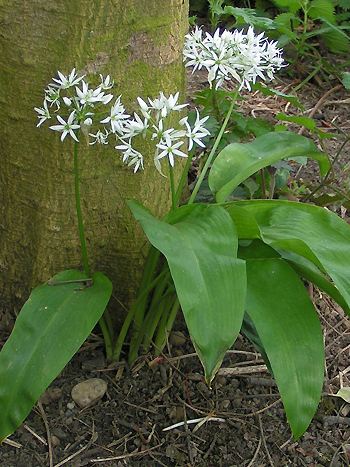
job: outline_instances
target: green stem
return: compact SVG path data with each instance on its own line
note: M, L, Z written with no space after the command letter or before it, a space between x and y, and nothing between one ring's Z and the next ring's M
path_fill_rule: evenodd
M207 159L205 164L197 181L193 191L189 199L188 204L192 204L194 201L201 185L208 170L214 156L216 152L218 145L219 145L227 125L234 107L235 100L233 98L230 106L223 124ZM237 95L239 93L236 93L236 97Z
M78 144L76 141L74 144L74 168L75 190L76 211L77 215L79 235L80 239L83 268L86 275L90 278L90 270L87 251L85 235L82 213L81 206L80 190L79 169L78 148Z
M106 321L103 316L102 316L99 321L99 325L102 331L103 336L104 340L106 355L108 361L112 361L113 357L113 347L111 335L109 327L106 322Z
M76 141L74 144L74 169L75 191L76 211L77 215L79 235L81 247L81 251L83 266L84 271L87 277L91 277L87 251L85 233L81 205L80 189L79 168L78 148L78 144ZM106 320L103 315L98 322L100 326L103 334L104 340L107 359L109 360L112 358L113 348L112 343L113 329L109 319Z
M214 84L211 89L211 95L213 108L216 119L220 125L222 119L216 96L216 91L215 87L216 83L216 80L214 80Z
M136 300L131 307L125 319L124 319L122 327L115 344L113 352L113 361L118 361L120 357L121 351L127 334L130 326L133 321L141 303L141 307L144 308L148 296L151 291L163 277L166 271L162 271L146 288L140 288L140 292Z
M175 294L174 288L172 284L169 284L170 274L164 275L164 281L161 283L159 283L154 293L150 307L145 320L143 329L140 335L145 351L147 351L149 347L156 329L159 321L164 311L165 298L172 294Z
M316 75L320 70L322 66L323 65L319 63L315 69L300 83L295 87L293 89L293 93L297 92L299 90Z
M176 201L176 194L174 177L174 173L173 168L170 163L170 160L168 164L169 166L169 171L170 183L172 202L172 208L173 212L175 210L177 206Z
M166 323L161 322L159 328L155 341L154 346L156 350L156 355L159 355L163 350L166 344L167 338L169 335L173 326L176 317L179 310L179 301L177 297L173 303L173 304L169 314L167 317Z

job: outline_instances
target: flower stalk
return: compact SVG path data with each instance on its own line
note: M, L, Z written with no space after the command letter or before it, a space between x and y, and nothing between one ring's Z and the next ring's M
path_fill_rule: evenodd
M89 277L91 276L87 250L85 233L83 220L81 206L80 187L79 168L78 145L76 141L74 144L74 169L75 191L76 213L77 213L78 227L81 249L83 267L85 274Z
M207 172L209 168L224 133L232 113L236 99L232 99L231 104L228 111L222 126L211 150L204 166L197 181L192 193L189 199L188 204L193 204L194 201Z

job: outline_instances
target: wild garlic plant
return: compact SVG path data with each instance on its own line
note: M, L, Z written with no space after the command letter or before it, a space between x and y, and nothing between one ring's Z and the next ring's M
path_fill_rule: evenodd
M187 204L193 204L224 134L238 95L242 89L251 90L251 85L259 78L263 80L273 79L275 73L283 66L282 51L278 49L275 42L269 42L263 34L255 35L252 27L246 31L216 31L213 36L196 27L193 32L185 36L183 56L186 67L193 67L193 72L205 68L208 73L207 78L215 102L215 93L231 79L236 88L235 94L229 93L230 106L213 145ZM178 93L167 98L161 93L158 99L145 101L138 99L143 120L136 114L133 125L139 134L151 130L151 138L158 140L154 160L156 167L162 174L160 160L166 157L168 161L172 196L172 211L176 212L186 181L192 158L194 154L193 146L195 142L201 149L211 133L204 127L210 115L201 118L196 110L196 119L192 129L187 117L180 119L177 127L169 129L165 124L168 114L172 111L183 110L184 104L177 105ZM129 362L135 361L141 345L146 350L154 337L155 348L159 351L165 346L167 332L171 329L179 305L174 292L173 284L169 277L168 265L164 263L160 271L157 267L158 251L152 247L148 256L138 299L132 307L125 321L114 351L114 358L119 358L129 326L133 324L133 333L129 353ZM176 156L187 158L178 186L174 186L173 168ZM123 151L129 151L132 146L130 141L116 147ZM145 290L150 287L152 298L150 305L145 298ZM187 138L188 145L180 142ZM188 157L185 149L189 150Z
M193 202L205 177L231 117L237 98L243 89L250 91L258 79L264 81L273 80L276 72L286 65L282 56L282 49L277 48L277 43L266 38L263 33L256 35L252 27L248 28L247 32L240 30L229 31L217 29L213 35L197 27L194 31L186 35L183 53L185 66L193 68L192 73L204 69L208 72L207 78L211 94L212 104L216 120L221 127L195 187L190 198L190 203ZM224 119L219 107L217 95L218 91L229 83L235 90L226 93L225 98L231 102Z
M336 215L316 206L275 199L228 201L235 189L248 178L267 167L286 158L310 157L318 161L323 175L330 169L329 156L319 151L312 140L288 131L270 131L247 143L233 143L216 152L232 112L235 97L244 89L249 91L256 80L270 80L284 64L281 50L261 35L255 36L252 30L205 34L197 29L186 37L184 57L187 66L206 69L213 96L231 80L237 91L226 93L231 105L186 206L178 206L180 187L176 191L174 207L163 219L158 219L136 201L130 201L129 206L152 245L148 254L139 293L124 322L114 350L114 358L119 359L130 324L133 330L127 357L131 363L152 344L157 355L161 353L180 307L184 316L191 340L204 369L206 383L210 385L224 358L226 351L234 344L239 332L243 332L260 352L276 381L294 437L298 438L304 433L313 417L321 397L324 375L324 347L321 324L304 283L309 280L330 296L350 315L350 277L348 265L350 260L350 226ZM216 201L212 205L194 201L209 166L208 186ZM188 169L189 156L184 171Z
M132 115L127 113L123 104L121 95L115 97L112 93L114 82L109 75L100 75L100 83L96 86L91 86L83 75L79 76L74 68L67 76L58 71L58 77L54 78L45 91L43 106L35 109L38 115L38 128L44 123L58 120L48 128L61 134L60 138L63 143L66 138L73 139L76 208L84 271L87 276L91 276L80 200L78 148L82 141L92 146L97 144L104 145L112 144L121 156L122 162L132 169L134 173L144 169L145 155L138 149L146 137L154 145L153 164L160 174L169 179L173 210L175 210L185 184L190 160L187 153L197 146L202 148L206 146L203 140L210 135L204 124L209 117L201 118L197 109L195 122L190 125L188 117L182 114L188 104L179 103L179 92L166 96L162 91L155 99L137 97L137 110ZM105 341L107 357L114 360L116 354L113 343L114 339L114 330L107 312L100 322ZM177 188L175 185L173 169L177 158L188 160Z

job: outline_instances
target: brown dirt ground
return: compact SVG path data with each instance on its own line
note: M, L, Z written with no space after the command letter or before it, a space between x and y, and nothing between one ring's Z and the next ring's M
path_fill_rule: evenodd
M3 444L0 448L0 467L30 467L49 466L49 450L53 457L53 465L75 467L89 465L102 466L240 466L244 467L281 466L339 467L350 465L350 405L332 395L342 386L350 386L350 323L341 310L318 291L310 289L323 325L326 350L326 363L324 393L317 415L305 435L298 442L292 439L276 387L272 379L261 367L255 372L254 367L262 364L260 357L244 338L240 337L225 359L223 367L232 369L230 375L217 377L210 391L203 382L202 371L180 318L176 326L184 334L171 339L165 357L154 362L151 355L141 358L131 370L122 363L114 367L107 367L104 359L102 339L93 334L50 387L42 401L42 409L35 408L25 422L10 439L13 445ZM334 131L332 123L336 122L345 132L349 134L348 104L341 101L349 98L342 89L332 94L315 115L324 131ZM90 377L101 377L109 384L105 397L90 408L82 410L72 405L71 390L76 383ZM251 96L245 104L245 111L273 118L277 112L283 110L286 104L280 99ZM309 84L298 93L308 109L312 109L329 88ZM337 167L338 180L344 189L349 191L349 178L345 177L348 152L344 149ZM223 421L205 421L200 425L190 424L167 431L162 429L175 423L209 416L221 417ZM316 172L312 165L301 173L305 184L317 184ZM326 146L333 158L340 146L342 139L326 140ZM292 83L285 81L277 85L286 91ZM338 206L336 210L344 216L346 212ZM50 449L46 442L49 438L52 442Z

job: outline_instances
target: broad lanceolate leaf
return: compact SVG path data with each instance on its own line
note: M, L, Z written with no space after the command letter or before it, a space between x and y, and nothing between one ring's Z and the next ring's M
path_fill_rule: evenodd
M333 281L337 289L347 304L345 311L349 314L350 300L350 226L335 214L325 209L312 205L280 200L254 200L234 202L226 205L237 227L240 238L259 238L279 252L288 251L307 259L313 263L322 272L327 274ZM252 224L247 229L248 223L244 216L244 212ZM261 232L258 236L257 229Z
M326 274L322 273L311 261L301 256L286 250L279 250L282 257L288 261L288 262L299 275L308 281L316 285L319 289L323 291L337 303L346 313L350 314L350 308L339 291L327 277Z
M287 250L279 249L275 249L262 242L263 241L255 239L253 240L240 241L239 246L238 257L245 260L249 259L276 258L282 258L286 260L298 274L301 277L313 283L321 290L331 297L334 301L340 305L342 309L348 313L350 312L350 308L338 290L324 273L317 268L314 263L304 257ZM247 223L248 220L244 208L235 207L235 220L238 216L237 209L242 211L241 215ZM253 226L255 221L253 219Z
M283 159L304 156L309 157L318 161L320 167L321 173L325 173L330 167L328 158L326 154L320 152L312 141L305 137L287 131L285 132L271 132L257 138L252 142L248 143L234 143L229 145L220 152L214 162L209 175L209 184L210 188L215 195L218 202L224 202L227 198L240 183L261 169Z
M244 311L246 292L245 262L237 258L237 236L233 222L223 207L214 205L195 205L180 207L170 219L172 225L157 219L138 203L130 201L129 206L135 217L141 224L151 244L161 251L167 259L187 325L193 342L204 368L207 382L211 381L222 361L225 352L234 342L241 328Z
M247 312L253 323L266 353L282 398L288 420L295 438L300 437L307 428L315 413L321 396L323 380L324 351L322 333L319 320L304 286L292 268L282 258L266 258L257 260L251 259L247 260Z
M0 440L13 433L26 417L37 400L51 382L62 370L83 343L104 312L112 292L112 285L108 278L101 273L94 273L93 278L93 286L85 287L78 282L56 285L45 284L35 288L20 312L11 335L0 352ZM74 270L68 270L55 275L52 281L73 281L85 277L81 272Z

